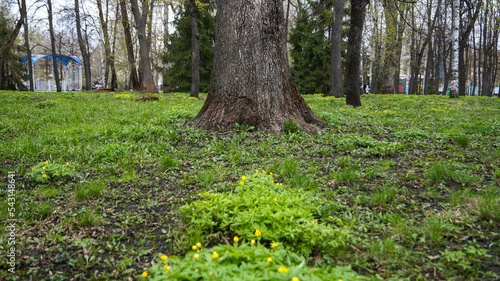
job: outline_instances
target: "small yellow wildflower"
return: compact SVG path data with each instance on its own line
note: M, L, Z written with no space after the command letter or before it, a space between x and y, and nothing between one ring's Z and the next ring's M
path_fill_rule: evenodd
M251 240L251 245L254 245L255 244L255 240Z
M47 161L45 161L46 166L49 162Z
M67 162L66 165L69 166L69 162Z
M272 172L269 173L272 177L273 173Z
M47 168L45 167L41 168L44 170Z
M192 250L196 250L197 248L196 244L195 246L194 244L192 247Z
M273 261L274 260L270 257L268 257L267 260L269 263Z
M216 259L220 256L219 255L218 253L214 251L211 257L214 259Z
M197 260L199 258L199 254L197 252L196 255L195 253L193 257Z
M279 244L277 243L272 243L272 247L274 248L278 247Z
M159 258L164 261L168 259L169 258L165 255L163 255Z
M301 280L297 277L293 277L292 280L293 281L299 281Z
M256 236L260 236L261 234L262 233L258 230L256 230L255 233Z
M315 221L311 221L311 224L314 225L315 223Z
M236 236L233 238L234 242L239 242L239 238Z
M213 272L210 272L209 275L211 278L213 276Z
M31 168L33 172L34 169L35 168Z
M279 184L281 183L276 183L277 186L281 185Z
M147 276L148 275L146 271L145 271L142 273L142 277L146 278Z
M198 269L195 269L195 272L198 272Z
M259 173L259 170L256 170L256 173Z
M58 171L55 172L58 173Z
M197 242L196 245L199 249L200 248L202 247L202 244L199 242Z
M221 256L219 260L221 261L225 258L222 257Z
M244 184L243 180L242 182L241 180L240 185L243 186Z
M240 177L242 178L240 179L245 180L246 178L246 176L244 175Z
M166 265L164 265L164 269L168 271L170 270L170 266Z
M45 178L48 176L45 174L43 174L42 177Z
M262 172L264 175L266 173L263 169Z
M274 198L274 201L277 202L279 200L276 198Z
M286 273L290 270L286 267L283 267L279 266L281 267L277 270L282 273Z

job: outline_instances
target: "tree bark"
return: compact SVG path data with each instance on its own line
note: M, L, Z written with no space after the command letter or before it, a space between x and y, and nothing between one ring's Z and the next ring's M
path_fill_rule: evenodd
M282 131L284 122L292 120L296 123L305 131L310 133L317 132L318 128L310 123L323 127L326 123L314 115L299 93L291 74L288 62L285 34L284 14L282 0L264 0L260 1L244 0L218 0L217 4L216 21L216 37L214 59L214 63L208 95L202 108L194 121L194 127L214 130L223 127L232 127L237 123L253 126L257 129L278 132Z
M198 29L198 9L195 0L188 0L188 9L190 16L191 34L192 56L192 65L191 69L192 81L191 86L190 97L199 98L200 76L199 68L200 66L200 52L199 47L200 35Z
M55 39L53 25L53 17L52 4L51 0L47 0L48 15L49 25L49 29L51 45L52 59L52 63L53 75L56 85L56 90L57 92L61 92L61 87L60 82L59 71L56 58L57 58L57 55L55 43Z
M449 98L458 98L459 90L459 39L460 23L459 25L460 5L460 0L452 0L452 38L451 59L452 63L451 76L450 86L451 86Z
M137 68L136 70L134 51L131 34L130 27L127 10L126 4L125 0L121 0L119 1L121 13L121 18L124 31L124 34L127 51L127 58L130 70L130 83L131 87L135 90L140 90L140 85L137 73Z
M396 68L396 57L398 45L398 26L399 26L396 7L395 6L395 2L392 0L384 0L382 3L384 8L386 23L386 28L385 49L384 47L385 53L383 65L381 71L380 92L384 94L390 94L394 93L394 75Z
M351 17L350 30L348 40L348 46L346 64L346 103L355 107L361 106L360 94L362 90L361 83L362 83L360 75L361 51L362 34L364 25L365 13L365 6L370 2L366 0L351 0Z
M333 96L339 98L344 96L343 78L342 61L342 23L345 3L344 0L335 0L333 10L332 34L331 39L331 86L329 96Z
M81 30L81 24L79 6L79 1L75 0L75 9L76 21L77 31L78 41L83 61L85 76L85 89L90 91L92 82L91 79L91 72L90 57L84 42Z
M148 3L142 3L142 13L139 9L139 6L137 0L131 0L132 7L132 11L135 19L137 32L140 48L139 53L140 55L139 72L142 73L142 78L140 82L140 90L150 93L157 93L158 91L157 87L154 82L151 65L149 53L149 44L147 39L145 26L146 18L148 14Z
M27 11L26 0L22 0L21 3L21 9L22 17L24 17L23 27L24 31L24 41L27 54L28 71L29 79L29 91L34 91L33 70L31 55L31 51L29 39L29 31L28 24Z
M0 90L5 89L3 88L4 78L4 65L5 65L8 54L14 42L18 35L20 30L23 25L25 19L24 17L24 13L20 13L20 18L17 23L13 31L8 38L8 40L3 43L0 48Z

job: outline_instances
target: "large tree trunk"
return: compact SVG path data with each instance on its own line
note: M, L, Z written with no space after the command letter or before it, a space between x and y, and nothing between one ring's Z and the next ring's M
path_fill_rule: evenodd
M23 27L24 29L24 38L25 46L27 54L28 71L29 79L29 91L34 91L33 70L31 55L31 50L29 40L29 33L28 24L27 11L26 0L22 0L21 3L21 9L22 17L24 17Z
M85 86L85 90L90 90L91 88L92 81L91 80L91 72L90 57L86 46L85 45L82 34L81 29L81 25L79 7L79 1L75 0L75 9L76 21L77 31L78 41L83 61L85 75L86 81Z
M140 86L136 67L135 63L135 59L132 40L129 22L126 4L125 0L121 0L119 1L121 13L121 18L124 31L124 34L127 51L127 58L130 70L130 86L135 90L139 90Z
M383 66L381 70L380 89L380 93L385 94L390 94L394 93L394 76L396 68L396 58L398 46L398 12L395 5L395 1L391 0L384 0L382 3L384 8L386 23L385 27L386 33L385 44L385 54L384 59Z
M365 13L365 6L370 2L366 0L351 0L351 17L350 30L348 40L348 46L346 64L346 103L355 107L361 106L360 94L362 90L361 71L360 67L361 59L361 52L362 34L364 25Z
M48 15L49 25L49 29L51 45L52 58L52 62L53 76L56 84L56 88L57 92L61 92L61 87L60 83L59 70L56 59L57 55L55 43L55 39L53 25L53 17L52 4L51 0L47 0Z
M299 93L291 74L288 61L285 34L284 14L282 0L264 0L260 1L246 0L218 0L217 4L216 25L216 37L214 59L214 63L208 95L204 105L195 119L194 127L212 130L222 127L232 127L237 123L253 126L257 129L278 132L283 131L283 124L290 120L295 121L304 131L312 133L318 130L312 123L324 127L325 122L316 117Z
M333 20L331 42L331 86L329 96L340 97L344 97L343 81L342 60L342 55L341 57L342 49L342 23L345 3L344 0L335 0L333 10Z
M198 29L198 21L197 17L198 13L198 9L195 0L188 0L188 9L190 16L191 34L192 56L192 65L191 69L192 79L191 87L190 96L191 97L199 98L200 76L199 68L200 66L200 48L199 50L200 35Z
M139 43L140 48L139 52L140 58L139 69L139 73L142 73L142 77L140 83L140 90L150 93L157 93L158 91L157 87L154 82L151 65L149 53L149 45L148 40L146 34L146 19L149 12L148 5L146 1L142 3L142 13L139 9L139 5L137 0L131 0L132 11L134 15Z
M111 47L109 37L108 27L107 14L109 4L106 0L106 18L105 18L102 7L102 0L96 0L96 4L98 9L99 20L101 27L103 35L104 47L105 55L104 62L105 66L104 81L104 87L107 88L109 79L109 73L111 69L112 64L111 51ZM110 87L113 88L113 86Z
M460 26L459 22L460 10L460 0L452 0L452 39L451 58L452 62L450 86L451 86L449 98L458 98L459 90L459 36Z

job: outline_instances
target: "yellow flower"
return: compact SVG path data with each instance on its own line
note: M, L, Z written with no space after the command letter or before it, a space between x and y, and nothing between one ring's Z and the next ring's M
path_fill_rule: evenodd
M210 271L209 276L212 277L213 275L212 271L211 273Z
M315 223L315 221L311 221L311 224L314 225Z
M222 257L221 256L219 260L221 261L225 258Z
M242 182L241 180L240 185L243 186L244 184L243 180Z
M31 168L33 172L34 169L35 168Z
M251 245L254 245L255 244L255 240L251 240Z
M46 166L49 162L47 161L45 161Z
M47 168L45 167L41 168L44 170Z
M55 172L58 173L58 171Z
M278 247L279 244L277 243L272 243L272 247L274 248Z
M279 270L278 268L279 272L284 273L286 273L290 270L286 267L282 267L280 266Z
M147 276L148 275L146 271L145 271L142 273L142 277L146 278Z
M259 170L256 170L256 173L259 173Z
M165 255L163 255L159 258L162 258L160 259L164 261L168 259L169 258Z
M273 173L272 172L269 173L272 177Z
M69 162L67 162L66 165L69 166Z
M275 184L278 186L281 184L277 183Z
M42 177L45 178L48 176L45 174L43 174Z
M234 242L239 242L239 238L236 236L233 238Z
M168 271L170 270L170 266L166 265L164 265L164 269Z
M200 248L202 247L202 244L199 242L197 242L196 245L199 249Z
M199 258L199 254L197 252L196 255L195 253L193 257L197 260Z
M270 257L268 257L267 260L269 263L273 261L274 260Z
M192 247L192 250L196 250L197 248L196 244L195 246L194 244Z
M274 198L274 201L277 202L279 200L276 198Z
M214 251L212 255L210 256L214 259L216 259L220 256L219 255L218 253Z
M242 178L240 179L245 180L246 178L246 176L244 175L240 177Z
M293 277L292 280L293 281L299 281L301 280L297 277Z
M263 169L262 172L264 175L266 173Z
M255 233L256 236L260 236L261 234L262 233L258 230L256 230Z

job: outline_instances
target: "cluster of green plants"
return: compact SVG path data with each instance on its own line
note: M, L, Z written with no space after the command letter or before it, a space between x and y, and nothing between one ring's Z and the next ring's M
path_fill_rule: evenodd
M75 172L73 166L68 162L64 164L58 164L52 163L47 160L36 165L32 167L30 172L27 173L28 176L36 182L41 183L50 183L48 182L56 183L60 183L69 180L75 176Z

